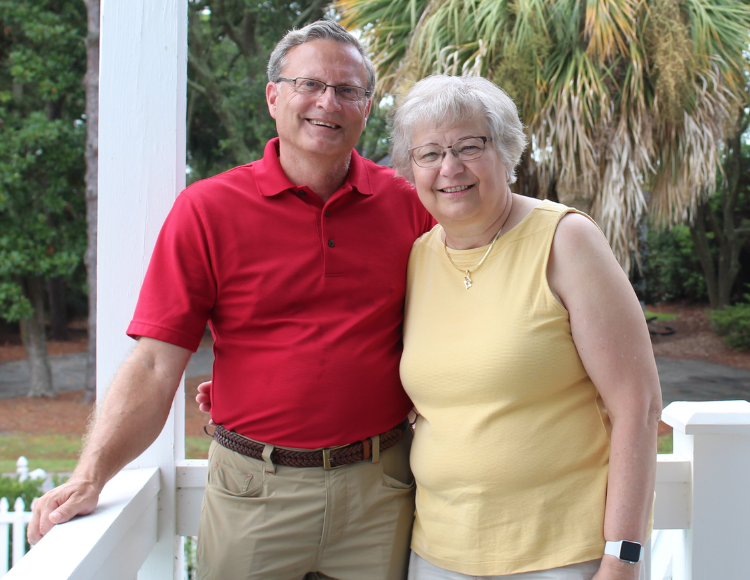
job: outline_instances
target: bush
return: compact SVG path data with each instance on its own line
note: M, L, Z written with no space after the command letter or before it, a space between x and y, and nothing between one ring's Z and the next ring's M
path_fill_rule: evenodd
M30 511L30 508L32 500L43 495L41 488L44 480L27 480L21 483L17 477L0 477L0 498L4 497L8 499L9 504L9 508L12 512L15 501L18 497L22 498L25 504L25 511Z
M713 324L715 332L723 337L722 341L735 349L743 351L750 350L750 302L750 294L745 294L744 297L748 302L727 306L723 309L709 312L709 317Z
M689 227L685 225L678 225L668 230L649 229L645 241L641 246L641 254L645 283L641 283L639 298L650 304L657 304L661 302L686 299L696 303L707 299L707 291L704 274L697 256L692 240Z

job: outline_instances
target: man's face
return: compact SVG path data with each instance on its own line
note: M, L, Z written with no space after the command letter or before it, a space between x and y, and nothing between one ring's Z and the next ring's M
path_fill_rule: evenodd
M332 88L328 87L324 93L313 95L297 93L292 82L271 83L267 85L266 92L270 115L275 119L283 156L347 157L363 131L370 108L370 101L352 102L339 99ZM329 40L313 40L291 49L287 54L287 63L282 72L282 76L291 79L301 77L319 80L329 85L352 85L362 87L367 87L367 73L362 57L353 46Z

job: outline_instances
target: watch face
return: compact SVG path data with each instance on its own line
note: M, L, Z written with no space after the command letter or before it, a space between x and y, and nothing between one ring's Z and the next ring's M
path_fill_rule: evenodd
M640 560L640 556L642 548L640 544L633 542L623 541L621 545L620 555L620 559L631 562L636 563Z

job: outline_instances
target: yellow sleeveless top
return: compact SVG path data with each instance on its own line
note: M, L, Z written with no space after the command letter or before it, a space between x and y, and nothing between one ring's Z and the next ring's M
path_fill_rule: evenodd
M400 370L403 384L419 413L410 461L417 484L416 515L411 549L430 562L445 569L471 575L498 575L553 568L602 557L604 547L603 526L608 468L610 423L596 389L584 369L572 339L568 314L547 285L546 270L553 236L561 218L573 209L547 201L535 207L519 224L499 238L481 268L472 273L473 287L465 289L462 274L450 264L445 254L439 225L416 241L409 260L403 354ZM478 264L488 246L464 251L450 251L456 265L470 269Z

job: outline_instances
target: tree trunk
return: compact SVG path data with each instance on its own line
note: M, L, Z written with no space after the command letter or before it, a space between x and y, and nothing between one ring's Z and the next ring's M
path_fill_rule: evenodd
M30 385L28 397L55 397L46 345L44 311L44 285L41 277L31 277L25 280L25 291L34 310L32 318L24 318L20 319L21 338L26 351L30 370Z
M86 183L87 231L88 244L85 259L87 271L88 299L89 308L88 319L88 352L86 384L84 394L84 402L94 402L96 395L96 327L97 305L97 234L98 204L98 121L99 81L99 46L100 0L85 0L88 17L88 32L86 41L87 51L87 71L83 81L86 95L87 144L85 153L86 169L85 179Z
M713 257L711 255L706 229L705 211L711 211L711 207L706 207L708 204L698 206L694 218L694 222L690 227L691 238L692 238L697 256L703 269L711 308L715 309L719 308L719 302L718 287Z
M55 277L47 280L47 290L49 298L50 328L50 340L55 341L65 341L69 340L67 324L67 312L65 294L65 282L63 278L59 277Z
M734 285L740 269L739 256L743 241L737 230L736 210L739 197L742 153L741 137L748 127L750 117L739 110L738 119L734 131L727 139L723 165L726 180L720 191L721 215L717 217L708 200L698 206L694 221L690 229L696 252L704 272L711 308L720 309L730 304ZM714 235L714 244L718 245L719 253L717 261L711 254L706 228L708 224Z

